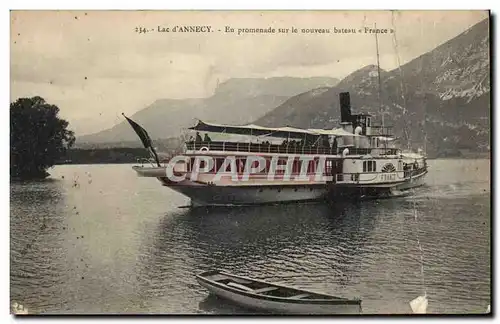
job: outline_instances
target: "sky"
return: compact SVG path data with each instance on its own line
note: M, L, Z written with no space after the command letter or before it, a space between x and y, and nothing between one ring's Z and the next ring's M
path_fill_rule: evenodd
M304 34L301 29L359 29L365 27L396 30L394 34L382 34L378 36L381 69L391 70L405 63L456 36L488 16L485 11L231 11L11 11L10 50L11 102L18 98L38 95L60 108L60 115L69 121L77 136L100 131L123 121L122 112L131 115L159 99L201 98L212 96L218 83L231 78L260 78L282 76L306 77L323 76L342 78L358 69L370 64L376 64L375 38L373 34L355 33ZM184 33L171 31L174 26L210 26L212 32ZM239 28L269 28L275 28L276 34L250 33L237 34ZM153 31L138 34L140 26ZM288 28L288 33L278 33L278 28ZM158 28L169 28L171 32L158 32ZM226 26L235 29L234 33L226 32ZM293 26L299 33L290 33Z

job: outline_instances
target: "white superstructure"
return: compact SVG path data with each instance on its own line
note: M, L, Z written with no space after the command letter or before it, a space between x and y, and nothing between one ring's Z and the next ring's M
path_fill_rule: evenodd
M304 201L324 199L334 199L338 196L376 195L389 193L393 190L406 190L423 184L427 168L426 157L418 153L404 154L396 146L391 127L373 125L370 114L351 114L349 93L340 93L341 117L340 128L331 129L302 129L290 127L271 128L255 125L235 126L200 122L190 130L197 131L197 137L187 142L184 154L173 158L168 165L151 167L139 166L133 167L140 176L156 177L165 185L191 198L193 205L237 205ZM198 132L209 134L235 134L246 139L235 141L203 139Z

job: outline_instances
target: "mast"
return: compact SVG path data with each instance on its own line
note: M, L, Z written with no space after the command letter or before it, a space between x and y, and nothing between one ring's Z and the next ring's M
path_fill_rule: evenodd
M404 127L403 131L407 141L407 150L410 151L411 145L411 133L408 126L408 120L406 119L407 109L406 96L405 98L406 88L403 82L404 78L402 69L401 68L401 64L398 50L398 46L396 33L396 29L394 21L394 12L392 12L392 26L394 31L393 36L394 45L395 49L397 62L400 75L401 96L403 100L403 115L405 115L403 119Z
M379 109L382 110L381 93L381 82L380 71L379 52L378 39L377 32L376 32L375 33L376 48L377 62L377 67L378 85L379 89L378 94L379 105ZM384 115L382 111L382 126L384 126ZM375 22L375 31L376 31L376 24Z
M376 46L377 62L377 66L378 86L378 92L379 110L381 111L382 119L382 132L384 132L384 128L385 124L384 121L385 119L384 112L382 104L381 93L382 89L381 88L381 77L380 70L379 51L378 40L376 24L375 22L375 36ZM387 141L384 141L384 147L387 148ZM387 135L389 134L384 134Z
M427 156L426 149L427 138L426 125L426 113L424 116L424 149L423 147L424 151L424 156Z
M423 129L424 133L424 149L423 147L424 152L424 156L427 156L426 144L427 142L427 117L427 106L422 103L425 101L421 100L424 113ZM421 92L423 92L424 85L422 71L423 73L423 66L421 70L421 75L420 79L421 83ZM423 27L421 24L421 34L423 34ZM434 23L434 29L436 26L435 21ZM436 45L435 43L434 46Z

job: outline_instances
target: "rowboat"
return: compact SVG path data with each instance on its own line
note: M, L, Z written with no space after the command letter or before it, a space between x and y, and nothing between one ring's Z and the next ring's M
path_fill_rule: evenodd
M200 285L216 296L229 300L244 307L266 312L285 314L361 314L361 300L357 299L348 299L311 291L270 283L264 281L236 275L217 270L213 270L196 275L196 279Z

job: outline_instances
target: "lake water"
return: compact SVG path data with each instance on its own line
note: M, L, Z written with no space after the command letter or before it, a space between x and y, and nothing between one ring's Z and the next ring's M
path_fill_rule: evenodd
M161 185L156 179L137 177L130 165L63 165L50 170L52 180L11 184L11 209L10 222L11 244L10 299L26 306L30 313L63 314L141 313L154 314L248 313L249 311L211 297L195 281L194 274L214 268L225 269L234 273L342 296L362 298L363 312L371 314L409 313L409 301L426 292L429 300L428 313L484 313L491 297L490 275L491 261L490 160L430 160L426 186L416 190L412 196L355 203L290 205L213 209L178 208L189 203L187 198ZM417 238L423 250L423 277Z

